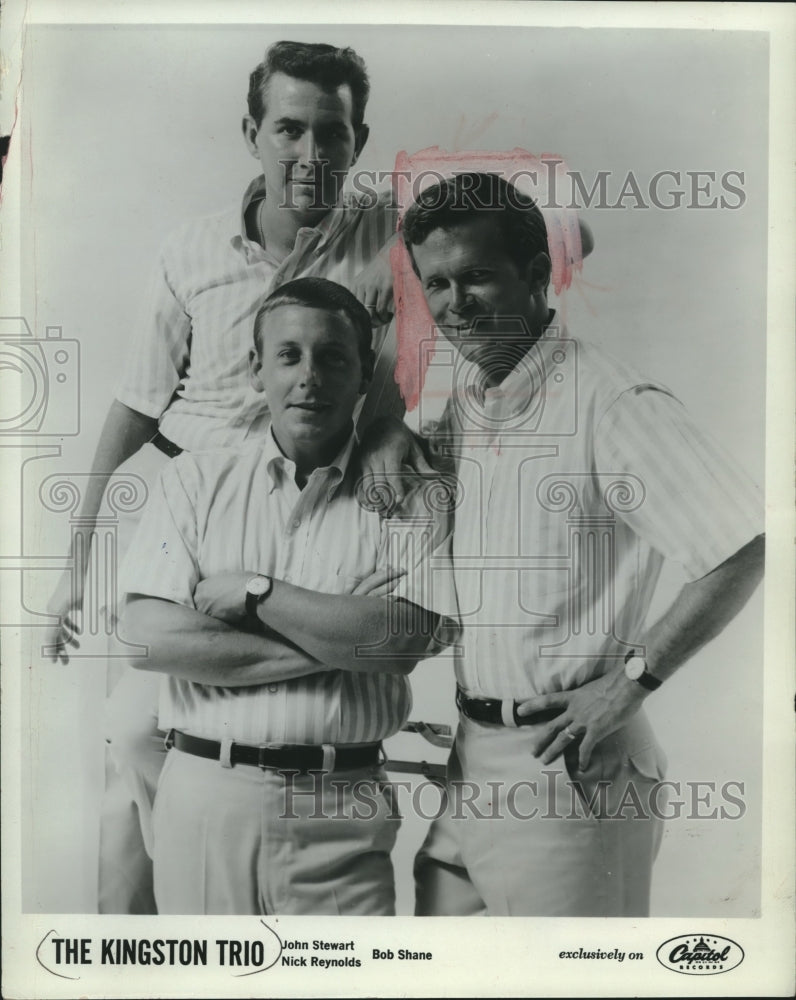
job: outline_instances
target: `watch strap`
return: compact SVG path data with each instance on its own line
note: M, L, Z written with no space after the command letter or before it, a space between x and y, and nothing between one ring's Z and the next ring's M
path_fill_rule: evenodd
M257 618L257 609L261 595L254 594L247 591L245 601L246 614L248 618Z
M247 617L254 619L258 619L257 610L258 606L271 592L273 585L273 580L269 577L261 576L267 585L263 591L259 593L253 592L247 588L245 600L245 608Z
M649 671L645 661L644 671L637 677L632 679L637 683L648 691L655 691L661 686L663 682ZM635 650L631 650L624 658L625 665L634 657L638 656L639 659L645 659Z

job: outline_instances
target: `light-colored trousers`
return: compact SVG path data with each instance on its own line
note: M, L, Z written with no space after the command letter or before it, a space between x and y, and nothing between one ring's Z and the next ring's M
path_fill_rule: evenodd
M108 677L110 693L105 708L103 731L107 746L106 765L106 784L100 814L98 911L102 913L151 914L156 912L153 890L151 809L160 772L166 755L162 736L156 727L160 675L120 665L120 660L109 660ZM116 470L115 476L132 475L140 477L151 491L161 469L171 460L151 444L146 444ZM131 543L142 513L141 509L119 515L116 558L119 568Z
M660 784L666 763L644 715L639 712L629 725L596 746L588 770L579 773L570 754L546 766L533 756L534 726L510 727L478 723L462 716L448 767L446 808L431 827L415 861L416 915L567 916L648 916L652 865L660 845L663 824L660 814L665 805Z
M154 806L154 883L159 913L192 914L395 915L394 873L390 856L400 823L383 770L379 766L340 772L316 772L287 779L281 772L240 764L231 768L171 749L163 769Z

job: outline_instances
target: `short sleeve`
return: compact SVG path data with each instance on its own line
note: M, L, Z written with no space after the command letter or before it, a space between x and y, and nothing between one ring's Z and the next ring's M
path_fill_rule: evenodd
M137 324L131 335L131 341L122 379L117 388L116 397L120 402L150 417L157 418L165 411L186 370L190 351L191 319L184 309L174 288L175 274L178 269L178 240L175 236L163 249L151 278Z
M456 599L451 556L452 518L447 508L450 500L447 488L441 481L431 479L408 495L397 514L382 521L382 537L378 566L401 570L404 574L391 596L403 599L447 618L458 619L458 608Z
M761 492L725 452L700 429L676 397L653 386L639 386L624 392L607 410L595 429L596 472L605 477L626 476L627 491L616 507L617 514L642 538L663 555L681 564L692 581L709 573L764 530L764 507Z
M175 459L165 466L155 484L141 520L121 567L121 590L127 594L134 593L165 599L191 608L195 607L193 594L199 578L196 506L197 482L193 460L186 455Z

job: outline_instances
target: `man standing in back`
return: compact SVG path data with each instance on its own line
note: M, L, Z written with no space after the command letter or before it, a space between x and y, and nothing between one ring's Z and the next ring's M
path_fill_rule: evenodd
M357 292L378 327L375 333L377 363L365 411L402 412L392 377L392 351L381 352L391 295L390 265L378 252L394 233L396 217L390 194L360 201L342 196L343 181L367 142L368 128L363 119L370 86L364 62L352 49L287 41L275 43L251 75L243 135L247 147L262 169L235 210L190 221L166 243L154 274L141 322L131 333L132 351L97 446L89 489L79 516L85 526L76 559L78 587L73 588L71 572L65 576L49 607L60 619L48 636L53 656L66 661L75 636L93 525L110 475L139 477L150 491L161 469L182 451L231 446L265 438L271 420L266 399L250 388L248 367L254 317L267 291L299 276L324 275ZM164 754L155 723L158 677L126 670L109 699L105 729L114 766L109 769L101 826L99 912L154 913L151 883L151 804ZM119 522L117 563L128 548L140 511Z

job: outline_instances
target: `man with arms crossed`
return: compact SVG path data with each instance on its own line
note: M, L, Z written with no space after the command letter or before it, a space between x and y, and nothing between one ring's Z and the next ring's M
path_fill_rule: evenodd
M129 598L122 625L129 640L150 645L148 658L132 664L169 676L162 692L160 722L172 745L158 788L153 818L155 894L160 913L216 913L393 914L394 891L390 853L398 826L388 797L379 789L381 741L402 728L412 703L406 676L418 660L443 648L434 635L441 618L432 610L450 586L448 558L431 555L448 531L419 498L389 520L361 507L356 494L361 472L353 427L354 406L367 388L373 364L369 313L347 289L323 279L301 278L273 292L256 317L252 388L268 397L273 423L264 441L177 457L162 472L122 570ZM292 779L283 771L315 772Z
M403 235L433 318L460 356L461 377L437 431L437 446L455 458L461 489L454 534L454 573L464 637L456 661L460 723L449 767L448 810L433 824L416 860L417 914L639 916L648 914L651 869L663 826L648 801L665 765L641 706L643 701L733 618L757 586L763 569L762 505L756 490L704 435L669 391L562 329L547 302L550 263L544 222L537 207L495 175L461 175L424 191L403 219ZM645 620L664 558L678 560L689 580L662 618L649 628ZM473 808L456 793L460 778L481 793Z

